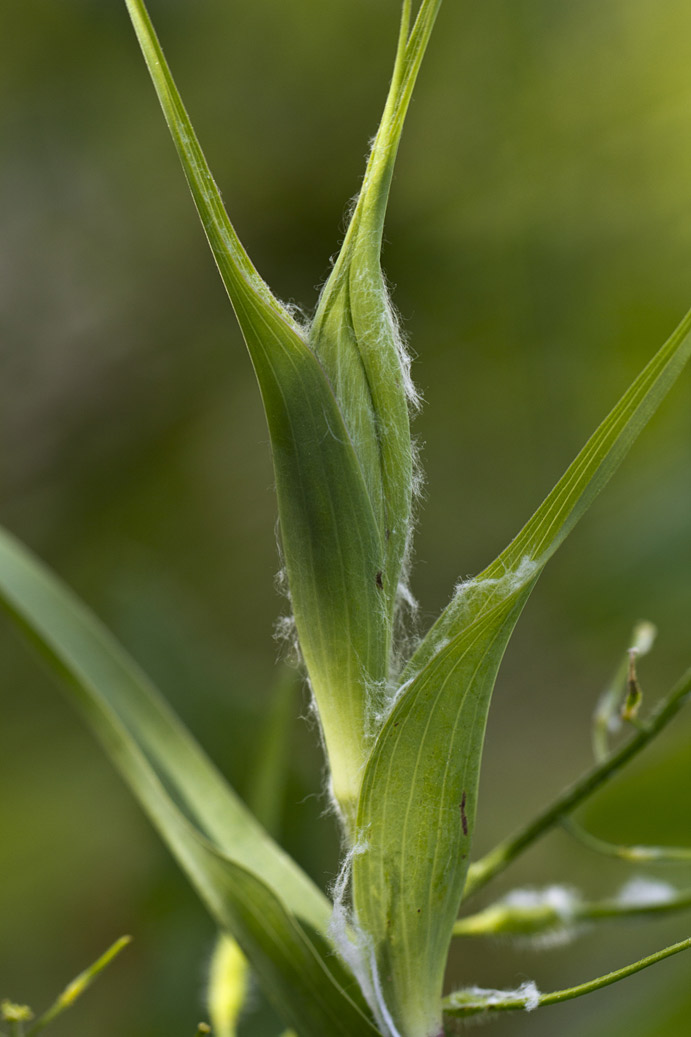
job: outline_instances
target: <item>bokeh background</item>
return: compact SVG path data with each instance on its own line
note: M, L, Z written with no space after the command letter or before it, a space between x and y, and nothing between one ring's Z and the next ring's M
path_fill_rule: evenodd
M204 241L122 4L113 0L6 0L0 7L0 476L0 519L52 564L99 613L151 674L241 792L246 793L280 669L272 625L285 606L276 592L275 510L267 434L248 359ZM413 372L427 403L415 426L426 474L413 579L424 625L445 604L455 580L480 570L518 529L613 402L691 304L691 12L685 0L483 0L446 0L416 93L392 194L385 263L416 358ZM43 1008L61 986L123 931L135 936L131 947L53 1033L107 1037L192 1037L214 929L128 793L36 660L3 624L0 634L0 994ZM354 194L387 85L398 16L397 0L151 0L151 11L236 226L258 267L280 295L310 309L342 233L345 203ZM481 791L478 850L486 849L588 765L591 710L640 617L661 628L656 650L640 671L649 703L689 665L691 613L691 408L688 377L675 390L612 484L544 575L507 653L491 712ZM688 915L662 921L600 927L569 947L542 951L485 943L457 947L451 981L509 987L533 977L543 990L577 983L689 935ZM686 716L583 813L592 831L615 839L691 845L691 714ZM565 1006L496 1021L497 1035L688 1036L690 959L681 956L620 986ZM281 820L283 842L321 884L333 879L339 851L334 823L325 813L320 752L301 697L291 729ZM625 865L597 858L557 833L536 846L494 890L564 880L593 895L610 894L632 875ZM259 995L241 1030L248 1037L276 1034L279 1028ZM691 886L691 867L656 872L679 886Z

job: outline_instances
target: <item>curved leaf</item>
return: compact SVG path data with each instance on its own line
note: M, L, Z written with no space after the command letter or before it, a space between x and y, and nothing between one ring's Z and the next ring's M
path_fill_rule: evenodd
M260 387L269 427L276 481L282 544L299 640L317 702L330 764L334 795L347 821L353 821L366 747L368 690L385 684L388 663L389 623L381 601L381 575L385 568L385 540L374 513L362 469L329 379L290 311L275 299L247 256L230 221L164 57L142 0L125 1L211 248L246 341Z
M501 658L513 628L542 569L621 462L643 426L657 408L691 354L691 317L689 313L603 422L548 497L507 549L481 575L463 585L409 662L398 699L370 755L363 782L357 822L370 847L353 862L353 893L358 922L373 942L378 979L387 1008L405 1037L427 1037L440 1031L440 997L449 942L463 891L473 830L482 745L490 699Z
M330 902L295 863L264 830L138 666L132 661L102 624L67 587L7 531L0 529L0 605L15 619L84 704L89 696L114 713L148 760L179 797L196 824L223 851L232 852L238 861L261 876L307 924L325 933L330 919Z
M10 536L0 530L0 604L37 645L66 685L72 698L219 925L233 934L251 963L270 998L287 1021L311 1037L323 1037L324 1033L352 1037L376 1033L353 981L340 964L323 934L331 911L327 900L282 850L263 831L133 663L83 605ZM152 763L179 794L192 815L216 846L190 824L165 788Z

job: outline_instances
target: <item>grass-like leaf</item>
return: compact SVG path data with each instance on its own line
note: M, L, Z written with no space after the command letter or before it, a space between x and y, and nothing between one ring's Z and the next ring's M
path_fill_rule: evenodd
M159 44L142 0L125 1L211 248L246 341L260 387L271 437L283 551L298 634L317 703L329 758L333 793L347 822L353 820L365 751L366 689L385 684L390 638L380 593L386 553L385 538L372 508L367 482L333 390L321 364L289 310L277 301L252 265L231 224Z
M363 781L358 822L368 842L369 850L354 859L353 891L358 921L374 943L374 960L383 999L399 1028L410 1037L426 1037L439 1028L439 1005L448 945L465 884L476 806L480 762L487 714L496 675L508 639L540 572L624 458L642 427L656 410L691 354L691 313L632 384L528 523L497 560L475 579L463 584L415 653L404 674L404 685L370 756Z
M369 157L362 186L339 255L323 290L309 338L333 385L364 472L378 523L386 545L386 556L381 575L382 589L392 618L410 534L413 464L408 407L417 398L409 375L409 364L388 296L380 262L384 222L393 171L406 113L441 0L422 0L411 30L411 0L404 0L395 65L386 105Z
M179 862L219 926L235 936L280 1013L302 1033L320 1037L326 1032L352 1037L375 1031L364 1012L358 991L345 992L353 982L335 958L323 934L330 912L328 901L252 817L144 677L96 619L40 563L6 533L0 533L0 603L37 646L66 685L70 695L151 820ZM200 830L191 825L169 794L159 775L175 789Z

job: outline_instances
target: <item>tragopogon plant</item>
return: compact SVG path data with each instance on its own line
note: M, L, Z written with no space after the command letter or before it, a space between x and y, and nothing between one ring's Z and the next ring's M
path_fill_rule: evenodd
M538 837L568 816L670 721L691 692L689 672L647 719L640 720L635 658L650 645L650 629L637 630L632 651L595 715L596 765L521 831L472 864L471 855L485 724L495 677L512 630L545 565L609 479L680 373L691 352L691 314L687 316L606 417L541 506L500 556L475 578L459 584L447 608L407 656L397 638L400 605L407 599L406 572L416 474L409 415L416 402L407 358L380 268L380 252L388 194L404 119L441 0L404 1L390 91L342 247L309 322L276 299L251 263L229 220L142 1L125 1L213 254L246 341L263 399L271 439L283 555L298 638L328 761L332 801L342 824L345 855L332 903L276 844L233 792L150 684L96 620L7 533L0 538L0 596L7 611L38 642L132 790L182 866L222 931L231 934L281 1015L303 1037L438 1037L469 1015L552 1004L603 986L691 945L689 939L592 982L544 995L530 982L514 991L465 989L443 997L444 972L452 939L498 932L529 935L567 929L585 919L670 910L688 903L690 895L667 888L631 885L614 901L588 903L561 888L511 895L479 913L458 918L462 900L490 881ZM639 860L659 858L666 851L604 845L570 823L570 831L597 850ZM619 711L636 731L621 747L610 751L608 733ZM220 945L237 971L236 945ZM666 853L686 860L690 853L679 848Z

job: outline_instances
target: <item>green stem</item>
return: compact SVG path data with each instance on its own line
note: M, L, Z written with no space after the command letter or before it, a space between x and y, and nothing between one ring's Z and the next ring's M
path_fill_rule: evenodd
M494 937L498 936L539 937L547 933L569 930L582 924L612 919L652 916L674 912L691 907L691 889L676 891L670 887L668 896L657 899L653 894L647 899L643 891L638 901L621 896L598 901L581 901L575 897L562 908L551 903L546 895L543 901L523 906L507 900L498 902L477 913L463 917L456 922L453 931L453 937Z
M691 890L681 890L669 899L637 904L627 904L615 899L584 904L581 910L577 911L575 917L577 921L595 921L623 917L654 916L660 914L671 913L691 906Z
M691 863L691 847L679 847L624 845L618 845L602 839L593 835L570 819L562 819L561 824L565 831L584 846L594 852L621 860L634 863L652 862L659 863Z
M580 985L545 994L539 994L533 1003L527 1005L525 997L508 991L504 999L498 996L499 992L493 992L491 1003L477 995L474 1000L471 992L460 991L444 999L443 1006L445 1014L458 1017L496 1011L507 1011L553 1005L585 995L612 984L691 947L691 937L655 953L632 964Z
M502 842L482 858L470 865L464 896L468 896L482 888L539 838L556 825L598 789L636 755L666 727L681 709L691 694L691 670L689 670L669 694L658 706L633 738L601 763L594 766L532 820L515 834Z
M97 976L116 956L121 950L131 942L131 936L123 936L116 941L101 957L69 983L53 1004L29 1029L26 1033L26 1037L32 1037L42 1030L58 1016L73 1004L74 1002L93 981Z

